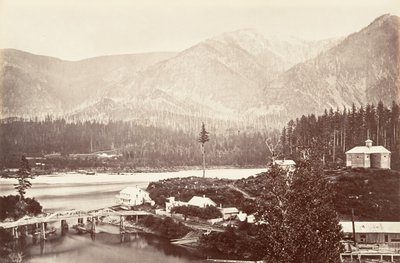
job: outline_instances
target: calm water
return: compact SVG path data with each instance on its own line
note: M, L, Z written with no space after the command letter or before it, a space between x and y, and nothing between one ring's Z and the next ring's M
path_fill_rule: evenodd
M41 256L39 246L31 246L27 252L27 261L32 262L79 262L97 262L101 263L120 262L176 262L180 263L195 262L200 262L206 255L193 252L181 247L172 245L166 239L146 234L132 234L128 242L120 244L118 235L109 233L117 233L118 229L109 229L98 235L93 243L88 235L75 235L73 229L67 236L46 242L45 254ZM85 175L72 173L38 177L32 180L33 187L27 191L27 196L37 198L46 211L77 209L88 210L115 205L115 195L126 186L136 186L146 188L149 182L168 178L198 176L202 176L202 170L192 170L177 172L128 174L124 175L108 174ZM206 176L214 178L241 179L267 170L265 169L216 169L207 171ZM16 179L0 179L0 195L16 194L13 188Z
M181 247L171 245L168 240L148 234L141 234L139 235L131 234L130 239L123 243L120 243L119 236L105 233L97 234L96 241L93 242L88 235L77 235L72 233L64 237L56 240L46 242L44 254L40 256L40 248L38 245L28 248L26 261L32 263L68 263L72 262L81 263L87 263L94 262L98 263L123 262L139 263L168 262L186 263L193 262L202 262L203 255L199 254L200 252L195 253Z

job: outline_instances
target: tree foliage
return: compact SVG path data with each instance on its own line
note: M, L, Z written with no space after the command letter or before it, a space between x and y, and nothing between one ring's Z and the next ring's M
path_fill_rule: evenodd
M204 144L210 140L209 136L209 132L205 130L205 125L206 124L202 123L201 132L199 133L198 142L201 142L199 143Z
M19 219L21 217L27 214L32 215L36 215L42 212L42 207L38 201L33 198L25 198L23 202L27 205L21 206L19 204L19 196L15 195L10 195L8 196L0 196L0 220L3 220L7 218Z
M252 256L250 244L251 244L253 240L248 234L238 230L233 227L229 226L222 232L211 232L210 234L204 235L200 238L200 245L206 248L215 249L225 254L225 255L237 258L238 257L250 259L253 259Z
M205 124L203 122L202 125L201 131L199 135L198 142L202 143L201 144L202 153L202 157L203 175L203 179L205 176L206 163L205 158L205 143L209 141L209 132L207 132L205 128Z
M323 175L323 171L309 161L304 161L298 165L296 170L291 176L275 167L268 173L268 183L259 204L259 211L260 225L254 248L259 258L263 258L270 262L337 262L340 251L341 230L333 203L333 194L331 186Z
M32 186L32 185L29 179L31 174L31 169L29 165L28 161L25 156L22 156L19 171L18 169L17 176L18 184L14 184L15 189L16 189L19 194L20 198L20 200L24 200L24 196L26 192L26 190Z
M180 222L176 222L171 218L170 217L162 218L157 217L150 215L151 216L147 216L142 219L140 219L139 223L149 228L153 231L157 232L157 233L170 239L174 239L181 238L187 234L190 230L190 228L186 226L182 223Z

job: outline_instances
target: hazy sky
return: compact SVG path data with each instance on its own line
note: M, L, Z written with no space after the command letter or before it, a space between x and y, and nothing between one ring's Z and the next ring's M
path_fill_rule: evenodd
M318 39L341 36L357 31L366 26L377 17L385 13L400 15L400 0L270 0L245 0L241 1L229 0L147 0L139 1L117 0L64 0L0 0L0 48L15 48L38 54L48 55L70 60L75 60L100 55L157 51L180 51L205 39L224 32L245 28L254 28L265 34L277 32L307 39Z

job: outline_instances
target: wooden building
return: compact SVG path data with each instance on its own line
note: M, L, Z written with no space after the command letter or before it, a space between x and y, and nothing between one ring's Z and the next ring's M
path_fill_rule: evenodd
M357 243L374 244L387 244L391 246L398 247L400 246L400 222L369 222L355 221L355 239ZM352 237L353 232L352 225L352 221L341 221L340 224L342 226L342 230L347 237Z
M353 168L373 168L390 169L391 152L382 146L372 146L372 141L368 139L365 141L366 145L364 146L357 146L346 152L346 166Z

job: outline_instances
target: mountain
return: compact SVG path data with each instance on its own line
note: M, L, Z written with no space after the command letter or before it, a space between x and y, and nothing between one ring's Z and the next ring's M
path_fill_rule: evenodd
M79 61L65 61L55 58L35 55L22 51L7 49L0 51L0 102L1 118L17 116L40 117L50 114L61 116L69 120L133 120L137 123L181 129L191 129L205 120L214 128L235 128L258 129L269 127L278 127L294 117L304 114L319 112L328 107L337 107L375 103L380 100L389 103L394 99L399 99L399 17L387 15L378 18L365 28L344 38L315 41L307 41L285 36L264 35L252 29L244 29L226 33L209 38L181 52L174 53L162 52L98 57Z
M48 114L61 115L78 107L98 101L108 95L107 90L113 89L115 93L129 82L140 70L160 61L171 57L176 54L165 52L141 54L107 56L92 58L74 62L61 60L56 58L36 55L13 49L2 49L0 53L0 98L1 117L18 116L43 116Z
M263 96L262 89L269 81L275 78L286 69L302 60L310 58L328 46L332 41L324 41L325 45L316 42L309 43L295 39L274 38L274 39L265 37L254 30L246 29L223 34L206 40L180 53L171 59L163 61L143 72L138 85L160 90L180 100L203 106L204 109L212 109L211 115L217 113L222 115L243 114L255 107L261 107L260 97ZM314 46L313 52L308 51L310 46Z
M400 24L400 18L396 16L385 15L378 18L365 28L358 32L350 35L337 45L310 60L297 64L266 85L265 91L266 105L279 107L293 117L293 113L302 114L320 112L324 109L331 107L335 108L350 107L353 103L357 106L372 103L376 104L381 100L388 106L394 100L400 103L400 44L399 40Z

